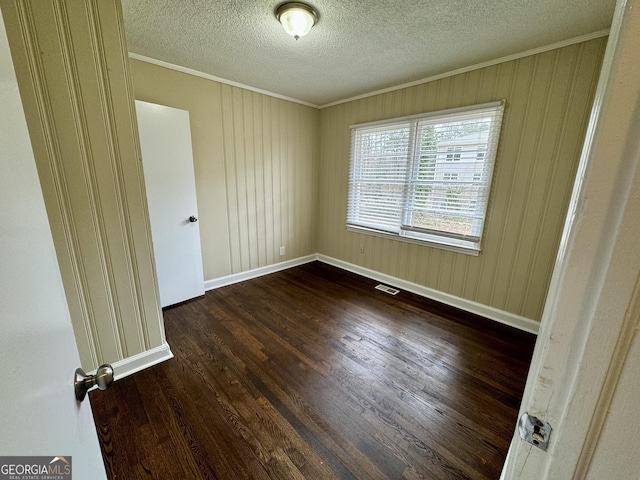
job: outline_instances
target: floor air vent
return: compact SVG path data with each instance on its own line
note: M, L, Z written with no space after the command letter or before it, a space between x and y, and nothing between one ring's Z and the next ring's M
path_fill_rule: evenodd
M399 290L388 286L386 285L380 284L375 287L375 288L391 295L395 295L400 292L399 291Z

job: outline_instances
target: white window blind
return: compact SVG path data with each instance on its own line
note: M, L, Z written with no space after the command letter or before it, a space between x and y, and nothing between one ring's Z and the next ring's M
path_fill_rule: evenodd
M352 126L352 137L347 224L349 228L402 237L415 241L432 242L479 251L486 212L504 105L504 101L486 104Z

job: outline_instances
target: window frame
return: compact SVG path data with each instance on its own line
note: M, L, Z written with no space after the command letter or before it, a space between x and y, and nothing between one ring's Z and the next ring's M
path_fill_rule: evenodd
M355 232L440 248L477 256L480 252L483 233L486 222L493 175L504 113L505 100L488 103L360 124L351 125L351 154L349 175L347 215L347 231ZM410 217L418 211L416 206L419 196L416 192L416 171L420 168L421 156L425 155L424 147L417 145L417 131L425 125L451 125L466 114L471 115L480 115L484 110L493 119L488 131L486 146L478 145L475 150L484 152L483 159L476 154L469 158L468 162L482 162L482 183L478 186L479 190L467 199L469 207L475 209L469 217L472 222L470 228L473 235L460 234L443 230L430 230L411 221ZM367 214L361 214L360 189L356 187L362 180L358 172L366 165L364 157L369 158L368 152L363 154L357 142L359 132L376 132L391 133L409 128L408 140L401 145L406 151L406 177L402 185L401 206L394 207L397 211L398 225L386 226L370 225L360 219ZM441 163L451 165L460 162L460 158L447 158L454 153L465 160L465 149L454 144L440 151L428 152L434 157L433 178L428 181L422 181L422 185L436 184L435 173L438 163L437 156L442 155ZM440 173L444 181L457 181L458 174L454 171ZM473 170L471 183L474 187L477 182L477 173ZM390 177L382 179L393 184ZM438 209L443 207L433 207L431 213ZM360 151L362 158L356 158ZM381 180L379 185L386 185ZM448 174L449 179L443 178ZM384 196L383 203L387 201Z

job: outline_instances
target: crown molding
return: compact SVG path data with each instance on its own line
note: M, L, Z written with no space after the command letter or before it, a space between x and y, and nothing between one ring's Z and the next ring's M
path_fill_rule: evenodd
M415 86L453 76L538 54L609 35L609 28L598 31L521 52L472 65L413 81L339 100L325 104L319 105L265 90L185 67L135 53L129 51L129 58L152 64L190 75L210 80L262 94L313 108L322 109L353 101L358 100Z
M152 64L176 71L197 77L218 82L224 84L240 88L262 94L287 101L318 109L320 106L312 103L272 92L255 87L219 77L193 69L134 53L129 51L129 58Z
M355 96L329 103L321 105L317 108L322 109L353 101L358 100L415 86L453 76L511 61L527 57L579 43L606 36L609 34L609 29L605 29L588 34L532 49L480 63L413 81Z

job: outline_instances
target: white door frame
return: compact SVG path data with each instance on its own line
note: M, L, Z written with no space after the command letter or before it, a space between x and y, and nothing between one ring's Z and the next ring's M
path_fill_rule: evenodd
M638 319L638 288L636 284L640 274L640 196L640 65L640 0L618 0L604 62L571 201L521 407L520 414L526 412L550 423L553 429L549 451L545 452L524 442L514 434L501 479L566 479L586 477L621 373L625 364Z

